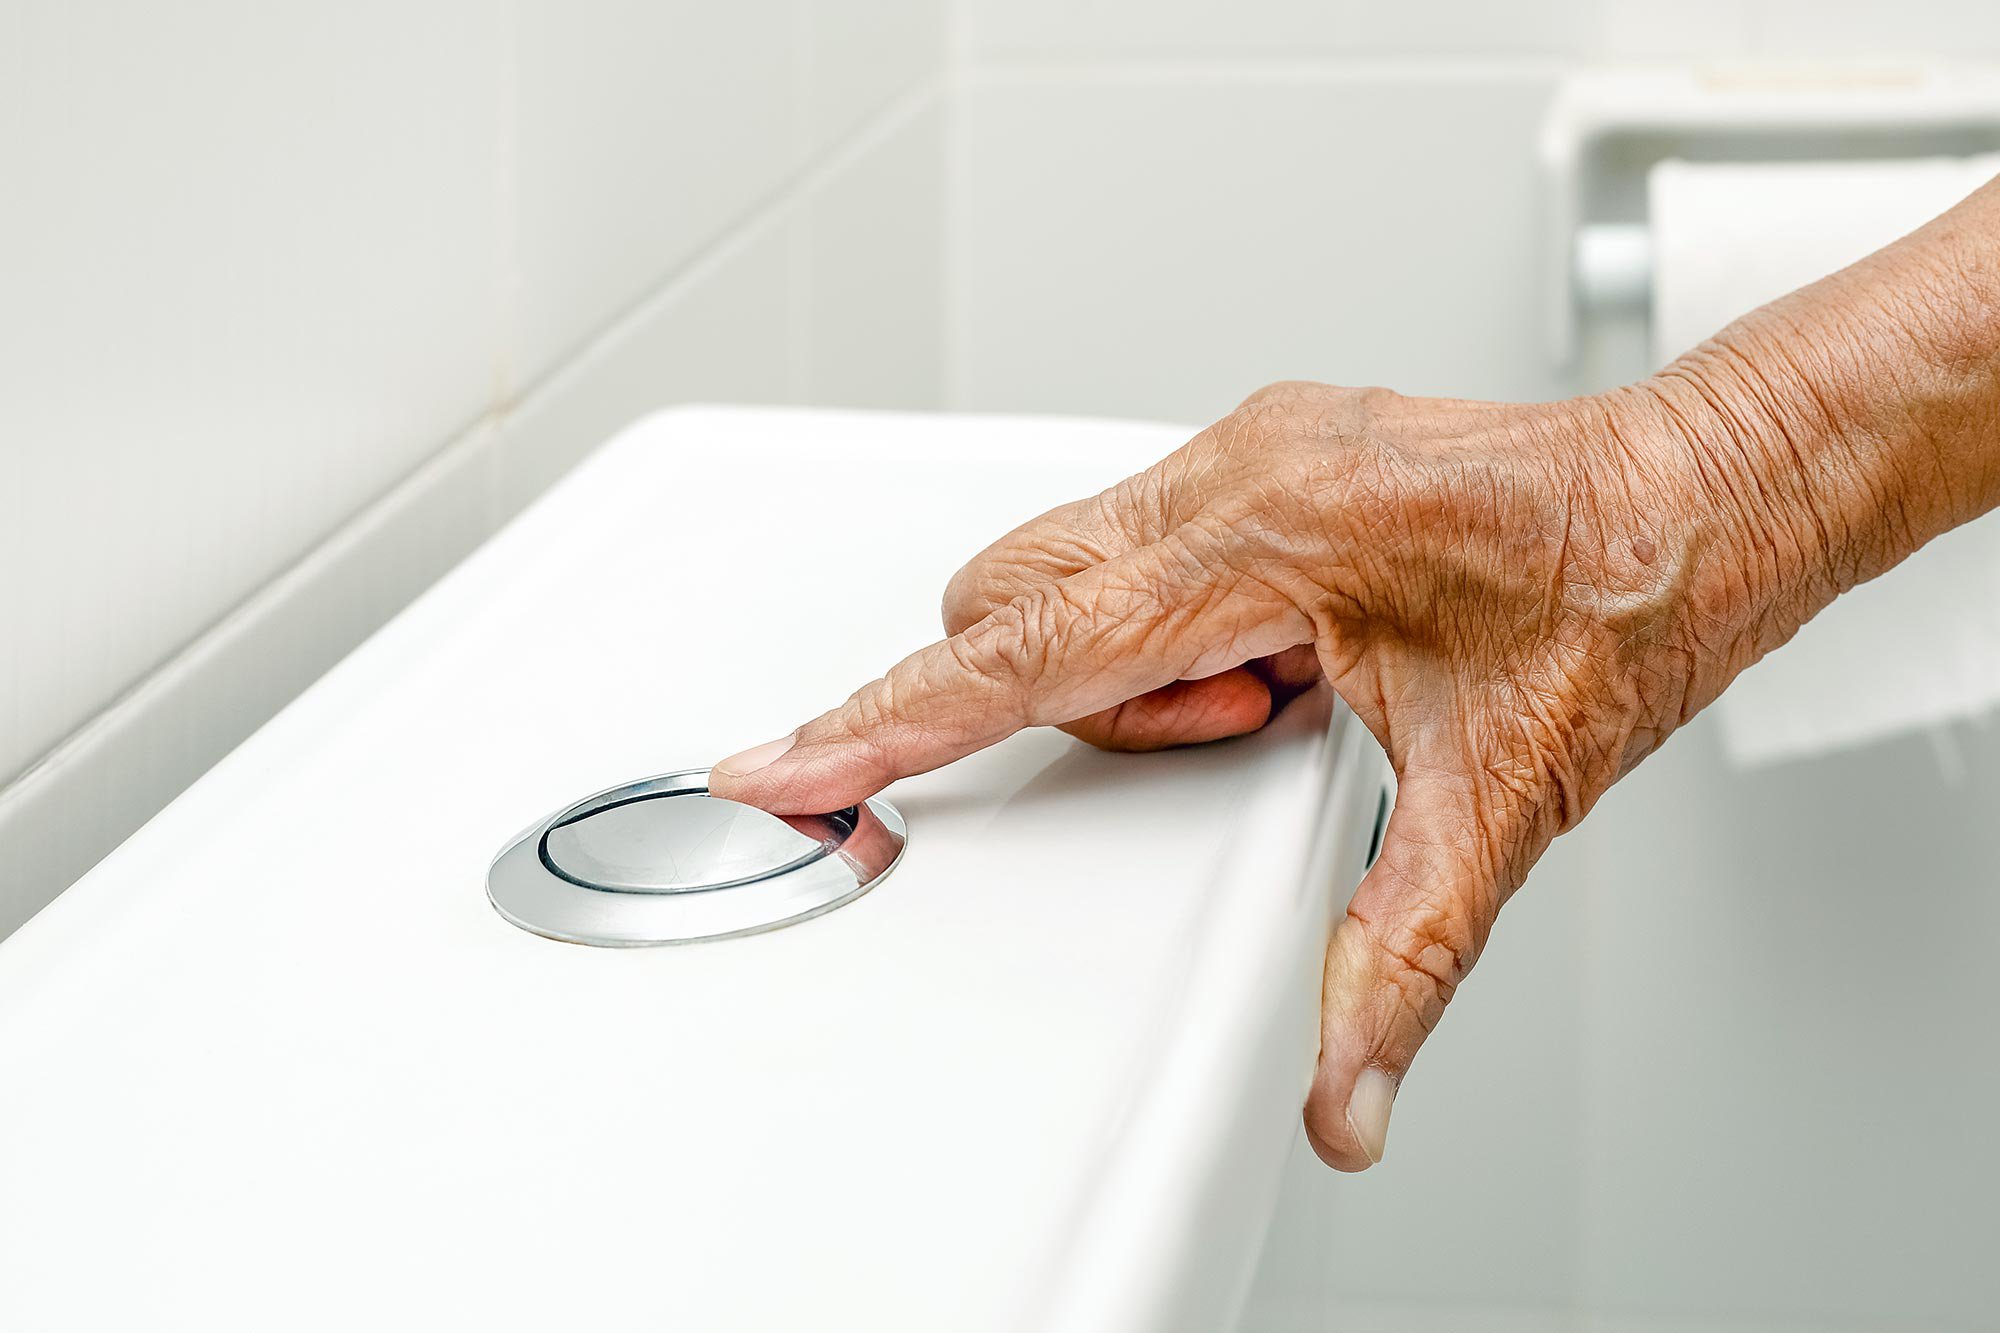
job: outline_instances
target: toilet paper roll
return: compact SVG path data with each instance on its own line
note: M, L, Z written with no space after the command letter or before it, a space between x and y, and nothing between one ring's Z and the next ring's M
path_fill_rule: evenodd
M1851 591L1807 625L1793 642L1744 673L1718 703L1725 746L1738 764L1759 764L1812 755L1981 715L2000 703L2000 517L1990 516L1936 540L1885 576ZM1654 351L1664 362L1756 306L1845 266L1935 217L2000 172L2000 154L1991 157L1838 163L1700 164L1666 160L1652 168L1648 190L1655 262Z

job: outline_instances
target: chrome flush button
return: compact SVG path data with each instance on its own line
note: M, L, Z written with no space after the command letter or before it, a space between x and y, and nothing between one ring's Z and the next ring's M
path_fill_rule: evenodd
M754 933L822 914L857 897L882 879L901 857L906 828L896 809L879 799L824 816L782 817L707 794L707 770L689 770L613 787L558 812L508 844L488 873L488 896L502 917L533 933L568 942L615 947L688 942Z

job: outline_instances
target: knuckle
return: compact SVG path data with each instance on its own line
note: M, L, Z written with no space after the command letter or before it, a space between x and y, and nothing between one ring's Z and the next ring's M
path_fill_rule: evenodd
M1327 387L1302 381L1285 381L1266 386L1246 398L1235 410L1204 432L1222 454L1242 461L1288 445L1315 433L1312 423L1322 419L1326 410Z
M950 671L962 677L984 679L992 678L996 674L990 665L994 651L989 645L1001 632L993 627L994 619L1002 613L996 611L962 633L945 641L945 648L949 657Z
M1318 391L1323 387L1308 381L1282 380L1264 385L1247 396L1239 406L1243 408L1284 404L1299 401L1309 393Z
M1046 591L1030 591L998 607L952 642L959 667L966 673L1012 687L1037 677L1046 665L1054 638L1052 598Z
M1114 557L1116 542L1103 534L1132 527L1130 512L1144 502L1125 497L1113 502L1109 492L1095 499L1057 509L998 540L960 568L945 587L941 609L947 633L959 634L1022 594L1103 563ZM1088 509L1096 516L1085 520L1078 512ZM1130 488L1142 479L1120 484Z
M1346 396L1349 402L1356 411L1370 417L1379 417L1387 414L1404 401L1403 395L1383 386L1362 386L1350 390Z

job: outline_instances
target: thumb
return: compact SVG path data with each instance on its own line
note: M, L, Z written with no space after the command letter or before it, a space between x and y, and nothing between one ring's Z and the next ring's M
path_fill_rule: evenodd
M1480 953L1504 896L1499 841L1481 816L1470 782L1462 777L1405 770L1378 860L1360 885L1329 943L1324 972L1321 1052L1304 1119L1308 1138L1319 1158L1340 1171L1362 1171L1383 1158L1393 1101L1414 1057Z

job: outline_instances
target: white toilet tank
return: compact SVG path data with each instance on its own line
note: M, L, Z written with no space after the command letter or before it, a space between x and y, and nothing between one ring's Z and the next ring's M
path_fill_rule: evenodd
M1185 438L1179 428L1106 423L684 408L631 427L305 694L0 949L0 1329L333 1328L1088 1331L1228 1328L1250 1275L1315 1057L1321 955L1331 915L1364 869L1387 781L1373 740L1322 690L1249 739L1151 756L1115 756L1039 731L888 791L909 832L901 863L869 891L810 920L748 937L658 948L582 948L519 930L487 902L486 867L519 831L589 792L665 770L699 767L815 714L935 634L938 591L963 558L1013 524L1146 465Z

